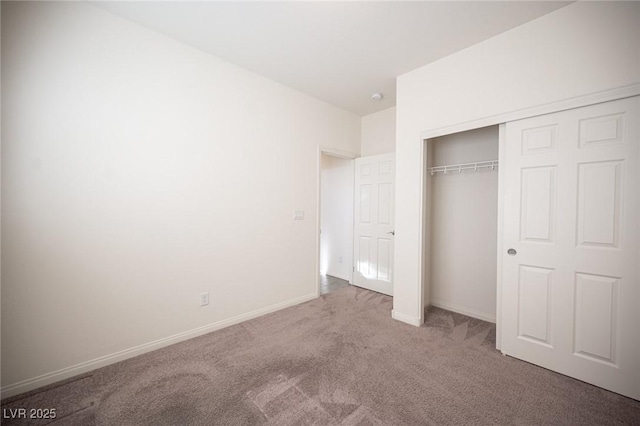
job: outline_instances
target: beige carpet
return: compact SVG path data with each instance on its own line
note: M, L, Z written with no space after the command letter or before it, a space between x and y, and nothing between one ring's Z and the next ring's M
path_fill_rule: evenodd
M426 326L416 328L390 319L391 298L351 286L316 300L107 367L62 383L4 401L2 408L56 408L58 417L56 425L186 425L247 425L262 424L285 425L361 425L500 424L563 425L640 424L640 402L626 398L502 355L494 349L495 329L491 324L438 309L429 310ZM2 424L46 424L5 419Z

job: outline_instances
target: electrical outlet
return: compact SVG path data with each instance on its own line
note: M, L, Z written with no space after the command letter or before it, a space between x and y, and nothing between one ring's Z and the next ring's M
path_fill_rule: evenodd
M209 304L209 292L205 292L200 294L200 304L201 306L205 306Z
M338 256L338 263L341 264L343 263L343 256Z

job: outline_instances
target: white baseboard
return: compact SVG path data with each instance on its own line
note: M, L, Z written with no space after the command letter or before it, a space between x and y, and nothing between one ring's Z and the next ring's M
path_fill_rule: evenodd
M399 321L418 327L422 325L422 320L418 317L414 317L406 315L396 311L397 310L392 310L392 318Z
M155 350L196 337L233 325L317 298L318 294L314 293L283 302L213 323L140 345L87 361L68 367L2 387L0 393L2 399L10 397L26 392L100 368L121 361Z
M483 313L446 302L439 300L433 299L430 301L430 305L436 307L454 312L478 319L492 323L496 323L496 317Z
M343 274L336 274L328 272L324 275L340 279L345 281L349 281L350 283L351 277L343 275Z

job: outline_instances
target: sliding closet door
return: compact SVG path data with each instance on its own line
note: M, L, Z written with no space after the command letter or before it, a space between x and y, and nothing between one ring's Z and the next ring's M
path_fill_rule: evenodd
M639 155L639 96L509 123L506 128L505 165L505 192L502 309L502 352L636 399L640 399L640 269Z

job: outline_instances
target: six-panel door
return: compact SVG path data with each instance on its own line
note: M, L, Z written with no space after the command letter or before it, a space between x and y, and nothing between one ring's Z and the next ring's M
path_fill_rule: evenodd
M502 301L502 352L630 397L640 399L640 261L639 242L640 216L638 199L640 195L639 98L634 97L543 116L507 123L505 154L505 206Z
M374 156L356 158L355 164L354 249L354 285L390 295L393 295L393 257L394 223L394 154L385 154Z

